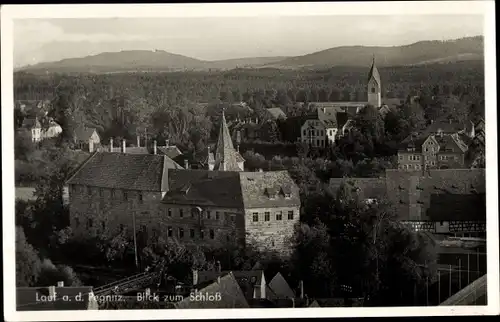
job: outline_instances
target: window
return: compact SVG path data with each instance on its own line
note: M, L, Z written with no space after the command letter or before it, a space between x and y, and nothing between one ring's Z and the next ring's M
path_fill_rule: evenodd
M259 218L258 213L253 213L253 222L258 222L258 216Z
M102 230L104 231L106 229L106 225L105 221L102 221L101 226L102 224Z
M183 209L179 209L179 217L182 218L183 218Z
M320 141L321 140L317 139L317 146L320 146Z
M167 213L168 217L172 217L172 211L169 207L167 210Z
M88 219L87 224L87 228L91 228L93 225L93 220L92 219Z
M375 93L375 87L372 87L371 90L372 93Z
M231 215L230 218L231 218L231 222L235 222L235 215Z
M209 230L210 238L210 239L214 239L215 238L215 234L213 229L211 229Z
M202 230L200 230L200 238L203 239L204 239L204 231Z
M294 216L294 215L293 211L288 211L288 218L289 220L293 220Z
M215 214L216 220L220 220L220 215L218 211L216 211Z
M167 229L167 235L168 237L172 237L173 233L173 231L172 227L169 226Z
M123 191L123 200L127 201L128 199L128 192L127 191Z
M207 210L207 219L211 219L211 215L210 211Z
M179 238L183 238L184 236L184 229L183 228L179 228Z
M306 136L306 130L303 130L303 135Z
M143 196L142 192L138 192L138 197L139 203L142 203L143 201Z
M195 233L194 229L190 229L190 238L194 238L195 237Z
M112 189L111 192L111 197L114 198L116 197L116 193L115 189Z
M266 221L270 221L270 212L265 212L264 219Z
M399 160L403 160L403 156L401 155L399 155Z
M281 212L277 212L276 215L276 220L282 220L282 212L280 211Z
M427 146L425 149L425 152L428 152L429 150Z
M99 188L99 197L101 197L102 198L104 193L103 192L103 188Z

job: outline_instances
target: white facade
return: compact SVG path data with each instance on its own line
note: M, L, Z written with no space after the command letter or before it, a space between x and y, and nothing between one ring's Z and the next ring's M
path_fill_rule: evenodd
M306 120L301 128L301 142L309 144L312 147L325 147L327 138L327 130L331 129L326 129L324 125L321 121L317 120Z

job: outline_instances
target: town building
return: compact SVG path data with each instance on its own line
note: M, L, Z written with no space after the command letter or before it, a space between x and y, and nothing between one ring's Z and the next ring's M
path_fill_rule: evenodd
M100 143L101 143L99 134L95 128L82 127L78 127L74 132L73 139L76 148L82 150L87 151L91 153L100 147Z
M42 127L42 122L39 121L38 117L33 118L24 118L22 128L28 131L30 135L32 142L39 142L44 139L47 139L57 137L62 131L62 127L50 118L46 120L46 125Z
M267 108L266 110L270 118L275 121L276 121L280 119L286 120L286 115L282 109L278 107L273 107L275 108Z
M234 148L224 116L215 153L210 153L209 170L185 169L166 155L152 154L126 154L127 148L123 148L122 152L94 152L77 170L67 182L69 189L71 226L76 235L86 236L99 234L110 235L125 231L130 234L176 239L186 244L218 244L230 241L245 243L286 253L290 251L289 240L293 233L293 227L299 220L300 201L299 189L287 171L259 172L243 172L243 159Z
M325 148L334 144L338 136L345 135L353 126L352 118L364 108L369 105L377 108L382 115L386 114L392 109L400 104L402 100L396 99L390 99L388 104L382 102L381 91L382 93L380 75L375 63L374 58L372 64L367 81L367 101L357 102L312 102L308 104L316 109L316 113L302 123L299 141L306 143L313 147L321 148Z

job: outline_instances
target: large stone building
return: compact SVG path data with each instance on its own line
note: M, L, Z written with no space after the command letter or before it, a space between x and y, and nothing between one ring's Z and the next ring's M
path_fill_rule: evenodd
M316 109L316 114L304 121L301 127L301 133L299 141L306 143L313 147L324 148L333 144L338 136L344 135L352 124L348 121L362 110L365 106L370 105L376 108L384 115L394 106L400 105L400 99L389 99L387 103L382 101L382 95L381 80L374 58L367 80L367 101L357 102L314 102L308 103Z
M359 196L366 200L389 200L394 207L399 219L416 230L422 230L438 234L445 234L459 236L484 236L486 229L485 169L434 169L418 171L406 171L391 169L386 171L385 177L379 178L332 178L330 184L331 188L335 191L342 182L354 185Z
M118 152L96 152L84 163L67 182L69 188L71 225L76 235L116 234L123 230L143 236L161 236L165 238L174 238L185 243L205 244L226 242L230 239L284 252L289 249L287 243L293 232L293 227L299 220L300 201L298 188L293 181L287 171L265 172L243 172L243 159L234 148L223 116L216 152L212 154L210 170L184 169L166 155L150 154L133 154Z

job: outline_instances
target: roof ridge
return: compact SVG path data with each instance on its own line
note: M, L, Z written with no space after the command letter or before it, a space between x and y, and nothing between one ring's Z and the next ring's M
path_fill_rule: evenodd
M102 152L96 151L95 151L81 164L77 168L74 172L65 182L65 184L67 184L88 162L96 155Z

